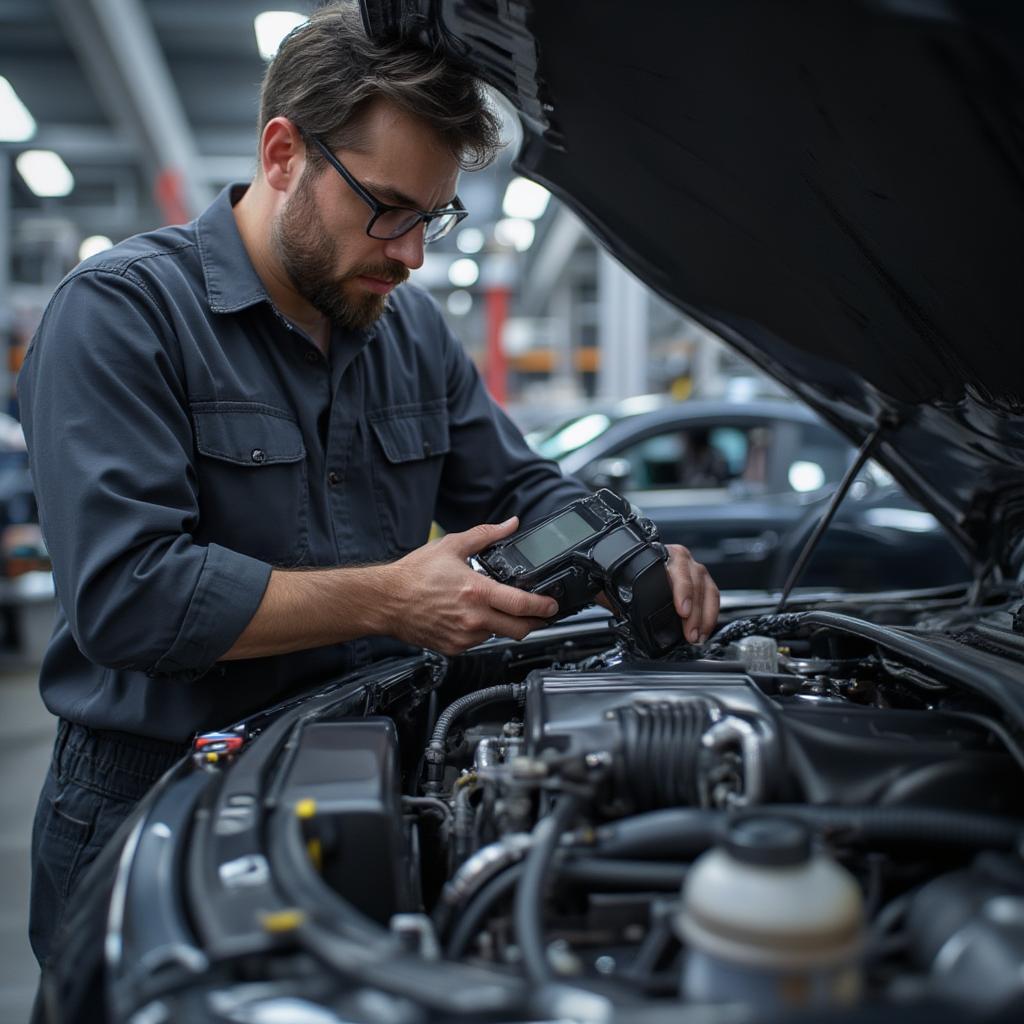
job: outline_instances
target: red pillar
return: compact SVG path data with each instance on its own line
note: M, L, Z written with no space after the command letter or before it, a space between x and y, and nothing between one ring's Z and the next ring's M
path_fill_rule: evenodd
M183 224L191 220L185 199L182 176L178 170L171 168L161 170L154 182L154 197L163 216L165 225Z
M486 348L485 383L493 399L500 405L504 406L507 400L507 365L502 344L502 336L504 325L508 315L510 289L506 286L498 284L487 288L485 292L486 320Z

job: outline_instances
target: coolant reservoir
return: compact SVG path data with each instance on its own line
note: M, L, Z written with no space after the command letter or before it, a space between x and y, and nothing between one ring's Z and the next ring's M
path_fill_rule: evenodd
M861 956L863 941L863 901L855 878L826 853L813 850L809 830L798 820L766 815L750 815L733 823L724 842L697 858L684 883L682 908L676 925L686 953L682 984L685 999L700 1002L740 1002L766 1007L850 1005L858 1000L861 988Z

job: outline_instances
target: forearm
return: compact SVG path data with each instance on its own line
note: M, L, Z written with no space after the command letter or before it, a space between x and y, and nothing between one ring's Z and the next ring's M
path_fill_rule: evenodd
M219 660L228 660L272 656L338 643L364 636L389 633L393 590L389 582L394 568L388 564L363 567L310 570L273 570L264 595L252 619L229 650Z

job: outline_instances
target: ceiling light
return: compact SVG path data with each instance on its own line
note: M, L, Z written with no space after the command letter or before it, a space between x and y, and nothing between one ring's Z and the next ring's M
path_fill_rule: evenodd
M93 235L85 238L81 243L79 249L79 260L84 260L92 256L107 250L113 246L113 242L109 237L102 235Z
M307 15L291 11L265 11L254 17L254 27L259 51L262 58L268 61L272 60L284 38L294 29L308 21Z
M18 171L31 191L38 197L57 197L69 195L74 186L74 178L68 167L57 153L49 150L25 150L17 156L15 162Z
M483 231L476 227L468 227L461 230L456 237L456 244L458 249L463 253L472 254L479 252L483 247L485 241L485 237Z
M447 299L447 307L449 312L455 316L463 316L469 313L472 308L473 302L472 296L468 291L462 290L457 290L450 293Z
M504 197L502 207L506 216L510 218L523 218L534 220L542 217L550 198L550 193L540 185L521 177L516 177L508 184Z
M494 231L496 241L500 244L515 248L518 252L523 252L530 248L534 240L535 234L535 227L532 221L522 218L506 218L497 222Z
M475 260L467 258L463 258L454 261L449 268L448 276L451 284L457 288L467 288L476 283L479 277L479 267Z
M32 116L6 78L0 75L0 141L13 142L23 142L32 138L36 130L36 124Z

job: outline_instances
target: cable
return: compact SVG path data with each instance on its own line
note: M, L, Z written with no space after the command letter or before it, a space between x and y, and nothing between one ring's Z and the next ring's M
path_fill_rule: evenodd
M561 835L566 831L576 815L580 800L575 794L559 796L552 814L544 817L533 830L533 845L523 864L523 873L516 891L514 909L514 929L528 979L535 984L543 984L551 980L551 971L547 958L544 942L543 915L545 891L553 857Z

